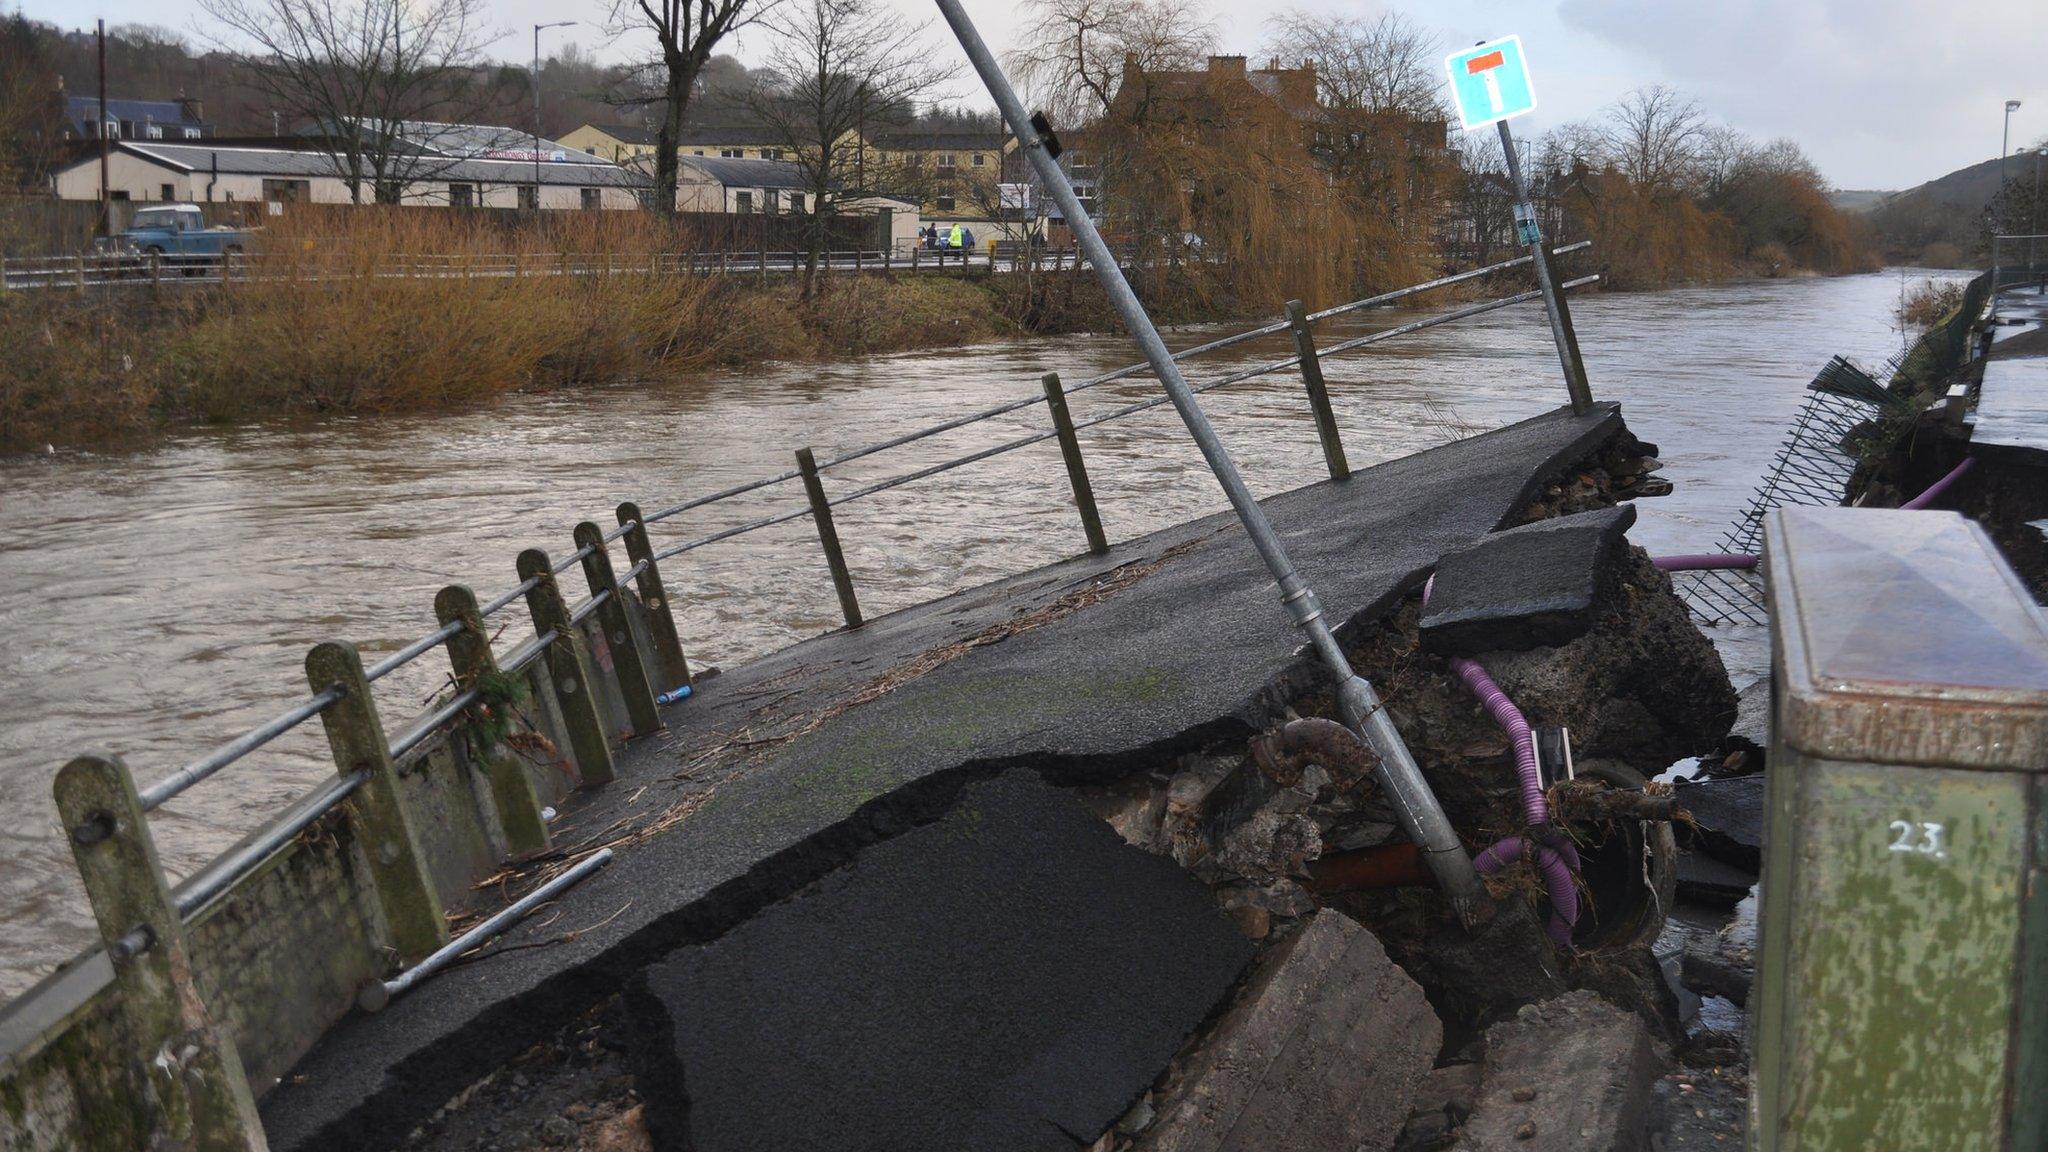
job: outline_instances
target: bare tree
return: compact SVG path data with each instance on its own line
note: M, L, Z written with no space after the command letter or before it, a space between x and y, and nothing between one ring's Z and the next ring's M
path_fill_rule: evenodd
M1144 73L1197 67L1216 42L1216 31L1193 0L1028 0L1026 22L1006 64L1038 106L1071 126L1107 114L1131 63Z
M720 41L771 11L780 0L612 0L608 28L615 38L651 34L656 41L657 55L640 72L651 95L622 103L649 103L657 107L653 205L662 214L673 214L676 206L679 140L694 91Z
M1269 48L1287 64L1310 60L1316 65L1320 99L1326 108L1374 113L1396 113L1419 118L1444 116L1438 42L1408 18L1395 12L1371 19L1309 13L1295 8L1273 19Z
M0 187L28 187L44 179L59 151L62 125L58 75L42 53L36 29L17 13L0 28Z
M760 87L749 104L751 115L785 145L788 160L798 168L806 188L802 209L807 256L801 299L808 301L814 293L820 257L827 248L831 218L882 191L915 195L911 186L923 176L901 164L884 164L869 152L864 131L877 121L907 119L917 103L950 79L951 70L931 62L935 57L922 41L928 24L904 27L898 14L872 0L793 0L768 22L776 37L766 67L780 82Z
M497 37L483 24L484 0L200 0L200 7L230 32L255 46L247 56L248 82L292 121L310 124L309 146L327 153L356 201L398 202L414 182L429 179L456 159L419 145L407 125L439 115L464 115L483 105L488 92L476 82L483 49ZM236 48L225 40L216 42L224 51Z
M1685 190L1696 181L1701 151L1706 146L1708 122L1695 101L1663 85L1641 88L1625 96L1609 109L1603 131L1611 160L1635 185L1651 193Z

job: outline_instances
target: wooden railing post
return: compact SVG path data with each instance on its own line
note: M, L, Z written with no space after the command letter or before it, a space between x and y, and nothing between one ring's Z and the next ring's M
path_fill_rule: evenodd
M1082 520L1090 551L1096 554L1106 553L1109 548L1101 523L1062 384L1057 373L1047 373L1041 380L1074 495L1076 507Z
M639 506L631 502L619 504L616 514L620 524L628 527L623 538L629 559L640 568L637 583L642 602L647 608L650 627L659 661L665 692L691 683L689 664L680 640L670 595L666 591Z
M52 791L114 973L115 999L139 1073L151 1083L156 1111L143 1138L169 1137L180 1147L207 1152L256 1152L267 1146L242 1062L231 1038L213 1024L195 986L183 924L167 886L133 779L123 763L115 757L85 756L71 761L58 773Z
M797 451L796 455L816 526L846 623L849 628L857 628L863 623L855 592L836 531L829 503L826 498L812 448L806 447Z
M621 595L600 526L586 520L575 527L573 537L580 550L587 549L582 563L591 594L606 596L595 612L611 656L616 682L624 699L635 737L658 733L663 726L654 698L659 690L653 686L646 657Z
M1350 474L1339 430L1330 402L1318 355L1303 303L1298 300L1287 301L1286 312L1300 361L1300 368L1330 476L1334 480L1345 480Z
M344 696L321 714L338 772L345 776L363 770L368 778L352 800L354 826L361 843L398 952L408 960L424 956L448 941L448 931L438 891L426 868L425 858L400 794L386 736L354 645L329 641L313 647L305 661L308 682L316 694L338 685Z
M548 848L551 839L542 814L542 804L522 760L500 738L475 749L491 788L494 804L510 852L520 854ZM458 685L464 689L499 680L499 672L475 595L467 586L448 585L435 597L436 616L442 624L461 622L465 627L447 640L447 648ZM472 732L508 732L510 719L504 716L486 717L480 713L485 703L471 709ZM505 708L499 701L488 706Z
M556 639L543 653L584 784L606 784L616 778L608 736L591 675L591 661L579 630L570 621L568 608L561 597L547 552L529 548L518 557L517 571L522 581L533 580L527 599L537 636L555 632Z

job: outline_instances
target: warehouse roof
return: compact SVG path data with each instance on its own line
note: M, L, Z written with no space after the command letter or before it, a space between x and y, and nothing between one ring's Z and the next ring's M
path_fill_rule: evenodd
M124 140L112 142L114 148L185 173L209 171L288 178L345 177L331 155L321 151L258 147L225 147ZM409 179L413 182L425 181L491 184L534 184L536 165L530 160L419 158L415 161ZM605 161L583 163L552 161L538 164L539 183L552 185L646 187L646 177Z

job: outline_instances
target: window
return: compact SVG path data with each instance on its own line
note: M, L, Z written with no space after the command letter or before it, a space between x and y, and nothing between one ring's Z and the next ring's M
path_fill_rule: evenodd
M783 158L783 153L781 149L777 148L764 148L760 150L760 158L764 160L778 161Z
M161 126L154 124L146 124L144 127L144 134L147 139L163 139L163 131Z
M971 158L972 166L976 168L982 168L986 166L986 156L981 153L974 153Z
M266 178L262 182L263 199L272 202L305 202L310 200L310 180L298 180ZM451 203L453 198L451 185Z
M789 196L789 209L792 214L802 214L806 212L806 199L804 194L799 192L791 192Z
M164 201L171 201L176 199L175 190L175 186L170 183L165 183L160 186L161 194L160 198Z
M944 171L957 168L957 154L940 153L937 158L937 167Z
M597 210L602 208L602 189L591 187L580 188L581 206L583 210Z
M720 150L720 158L731 159L744 159L744 150L736 148L726 148Z
M937 211L944 212L953 212L956 207L956 198L952 196L943 195L935 197L934 206Z
M734 193L734 212L741 214L751 214L754 209L753 193L749 190L739 190Z
M475 206L476 201L476 194L474 185L466 183L450 183L449 188L449 203L451 207L466 208Z
M707 155L703 149L696 149L693 154L696 156L701 157Z
M780 210L780 191L775 189L769 189L764 192L764 212L771 215L778 214Z
M198 139L202 137L202 133L200 129L188 127L182 130L183 138L188 139Z
M537 185L518 185L518 207L523 210L537 210L539 206L539 190Z

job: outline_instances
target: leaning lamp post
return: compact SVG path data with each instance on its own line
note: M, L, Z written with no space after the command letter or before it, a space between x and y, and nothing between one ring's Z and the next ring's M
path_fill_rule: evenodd
M958 0L936 0L939 8L1007 122L1037 176L1069 222L1078 245L1217 478L1251 542L1276 581L1280 599L1333 676L1343 719L1376 753L1378 783L1394 807L1402 828L1415 844L1463 922L1475 924L1486 901L1473 864L1373 687L1352 669L1310 588L1296 571L1280 539L1203 412L1177 364L1058 163L1057 146L1049 124L1030 115Z

